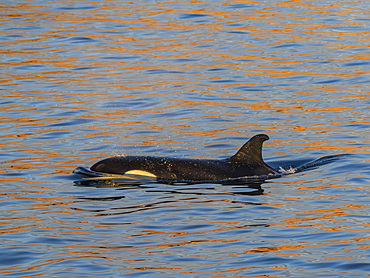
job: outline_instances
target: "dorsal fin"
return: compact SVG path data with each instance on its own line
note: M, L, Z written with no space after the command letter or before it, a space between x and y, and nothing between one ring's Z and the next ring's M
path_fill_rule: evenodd
M249 140L249 141L242 146L236 154L229 158L231 160L235 162L244 163L250 164L251 162L261 164L265 164L262 157L262 145L264 141L269 140L268 136L264 134L259 134L254 136Z

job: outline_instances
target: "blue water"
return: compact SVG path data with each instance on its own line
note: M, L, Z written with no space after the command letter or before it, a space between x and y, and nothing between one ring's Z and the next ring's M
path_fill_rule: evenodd
M368 11L370 7L366 1L260 1L254 2L198 1L186 3L155 1L56 2L30 1L21 4L8 1L3 3L0 19L0 207L1 238L0 277L238 277L367 277L370 270L369 246L370 162L369 142L370 122ZM333 160L320 162L301 171L259 183L231 184L203 183L199 184L125 183L118 181L92 184L75 182L80 178L72 171L78 166L90 166L101 159L118 154L202 158L225 158L234 154L249 138L258 133L267 133L271 139L264 144L263 155L266 162L276 168L290 169L326 156L336 156Z

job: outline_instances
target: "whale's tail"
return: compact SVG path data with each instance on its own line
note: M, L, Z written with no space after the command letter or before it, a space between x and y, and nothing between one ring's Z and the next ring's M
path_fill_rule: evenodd
M262 155L262 146L264 141L269 140L268 136L264 134L259 134L254 136L246 143L241 147L237 153L229 158L227 159L237 163L251 165L257 165L266 169L270 173L275 174L278 172L266 164L263 160Z

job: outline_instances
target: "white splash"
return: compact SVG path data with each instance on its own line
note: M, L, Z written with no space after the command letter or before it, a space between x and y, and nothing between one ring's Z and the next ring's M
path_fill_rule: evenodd
M279 172L285 175L289 174L293 174L297 172L295 171L298 169L294 168L292 168L291 165L289 169L285 169L281 167L279 167Z

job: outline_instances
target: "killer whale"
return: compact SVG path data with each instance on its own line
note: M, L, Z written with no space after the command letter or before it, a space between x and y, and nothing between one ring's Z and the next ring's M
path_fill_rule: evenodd
M270 138L264 134L259 134L254 136L239 149L237 153L230 157L225 159L189 159L162 157L144 156L116 156L104 159L96 163L90 167L91 171L97 173L114 174L130 176L146 177L160 181L208 181L223 180L251 176L265 176L278 174L278 172L263 161L262 154L262 143Z

